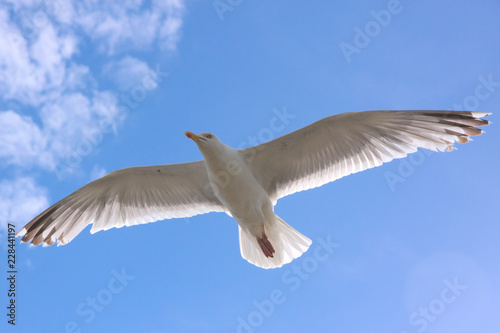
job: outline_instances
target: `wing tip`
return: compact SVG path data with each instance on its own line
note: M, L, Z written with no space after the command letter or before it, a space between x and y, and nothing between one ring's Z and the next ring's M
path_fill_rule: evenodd
M15 236L16 238L20 237L24 237L25 233L26 235L27 230L24 226ZM20 241L24 243L22 240Z
M474 118L481 118L486 117L492 115L492 113L490 112L481 112L473 111L469 111Z

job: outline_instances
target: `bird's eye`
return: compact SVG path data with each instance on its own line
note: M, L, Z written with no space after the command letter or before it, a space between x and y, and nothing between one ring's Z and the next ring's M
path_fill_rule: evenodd
M208 134L207 133L206 138L210 139L214 136L212 134Z

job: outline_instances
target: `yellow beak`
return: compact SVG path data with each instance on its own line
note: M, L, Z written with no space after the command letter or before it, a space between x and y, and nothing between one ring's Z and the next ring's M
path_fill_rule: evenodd
M205 140L204 138L197 135L189 131L186 131L185 134L186 136L194 141L197 141L201 139L201 140Z

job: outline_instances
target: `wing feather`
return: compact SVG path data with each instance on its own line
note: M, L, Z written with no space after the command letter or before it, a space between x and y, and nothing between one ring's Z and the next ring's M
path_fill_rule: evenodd
M93 224L91 233L108 229L147 223L169 218L188 217L213 211L225 211L225 208L213 194L205 190L209 182L204 160L195 162L167 165L128 168L112 172L105 176L88 184L45 210L25 226L16 236L23 236L22 242L30 242L34 245L52 245L56 240L61 244L67 244L89 224Z
M378 166L393 159L404 157L420 148L424 148L436 151L451 150L453 142L464 143L469 141L469 136L480 135L483 131L475 127L489 125L488 121L480 118L490 115L487 113L460 111L370 111L345 113L325 118L299 130L261 145L245 149L243 153L247 158L255 177L267 191L274 203L280 198L296 192L316 187L350 174Z

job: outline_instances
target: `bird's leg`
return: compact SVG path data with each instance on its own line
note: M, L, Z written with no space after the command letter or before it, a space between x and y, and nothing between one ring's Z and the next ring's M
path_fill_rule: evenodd
M272 245L268 239L268 238L264 231L262 234L262 237L257 239L259 245L266 257L270 258L269 257L273 258L273 253L274 255L275 251Z

